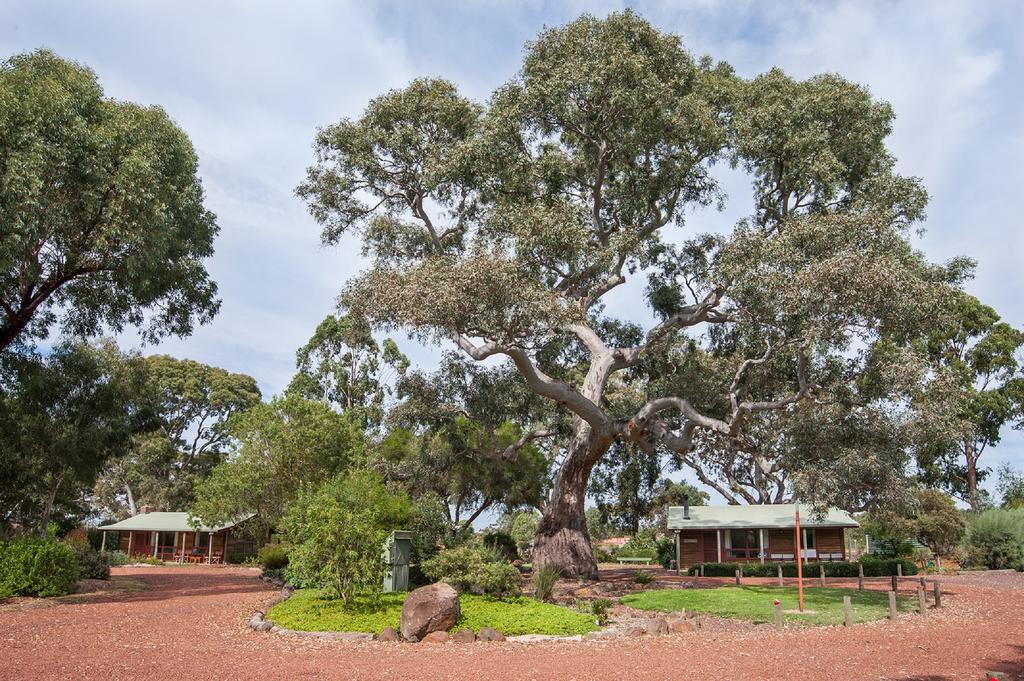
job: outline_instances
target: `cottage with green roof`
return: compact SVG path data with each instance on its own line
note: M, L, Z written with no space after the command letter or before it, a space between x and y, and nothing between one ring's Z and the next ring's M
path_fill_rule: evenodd
M667 528L675 534L677 564L681 570L700 563L725 562L771 562L792 561L796 559L796 504L771 504L773 505L687 506L669 507ZM805 505L800 518L801 535L800 539L801 555L804 560L827 561L845 560L847 555L845 529L859 527L858 523L845 511L833 507L819 516Z
M113 542L117 549L133 557L153 557L168 561L217 563L226 562L229 555L240 556L251 555L254 551L252 540L233 530L253 516L250 514L236 521L208 527L187 512L166 512L152 511L144 505L140 513L119 522L98 527L103 534L102 545L106 549L108 533L115 533Z

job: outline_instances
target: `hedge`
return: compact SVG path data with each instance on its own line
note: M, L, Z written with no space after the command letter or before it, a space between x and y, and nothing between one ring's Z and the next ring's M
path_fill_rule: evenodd
M797 577L797 564L793 562L775 563L749 563L741 564L733 562L731 563L704 563L704 576L733 577L737 569L742 569L742 575L748 577L775 577L778 573L778 566L782 567L784 577ZM904 576L917 575L918 568L914 562L907 560L882 560L870 559L862 561L865 576L871 577L897 575L897 563L902 563ZM824 565L826 577L857 577L859 573L857 562L836 562L814 563L805 564L804 576L815 577L819 575L819 565ZM695 565L688 568L688 574L697 575L700 567Z
M0 593L22 596L38 596L43 597L65 595L76 591L79 578L79 565L74 551L66 544L50 539L19 538L0 545Z

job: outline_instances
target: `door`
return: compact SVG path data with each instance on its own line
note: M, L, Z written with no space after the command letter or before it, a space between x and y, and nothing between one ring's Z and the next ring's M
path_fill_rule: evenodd
M132 554L136 556L143 555L152 555L151 532L137 532L132 532Z
M707 563L713 563L718 562L717 532L713 531L706 531L702 533L703 557L703 561Z

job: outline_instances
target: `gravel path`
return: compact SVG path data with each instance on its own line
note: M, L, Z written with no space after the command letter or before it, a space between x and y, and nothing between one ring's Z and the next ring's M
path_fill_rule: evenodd
M252 632L245 627L251 612L274 599L277 592L243 569L192 566L117 568L114 575L147 583L146 591L94 594L88 600L38 607L24 601L0 606L0 679L452 679L792 679L849 680L912 679L918 681L982 679L984 670L1004 671L1007 679L1024 680L1024 577L1014 574L945 577L943 608L927 615L905 614L894 624L884 621L852 627L806 629L779 634L762 629L733 632L716 631L582 643L423 645L337 642Z

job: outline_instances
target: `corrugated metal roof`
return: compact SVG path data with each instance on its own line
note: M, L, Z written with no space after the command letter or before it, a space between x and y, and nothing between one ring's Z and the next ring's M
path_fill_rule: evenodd
M795 504L775 504L767 505L690 506L688 521L683 518L683 507L672 506L668 508L668 529L766 528L795 528ZM858 523L846 512L836 508L829 509L824 516L815 516L810 507L804 506L801 510L801 527L859 527Z
M99 527L100 530L151 531L214 532L232 527L254 516L254 514L249 514L233 522L212 527L203 525L198 519L190 519L190 514L186 512L150 512L136 515L116 523Z

